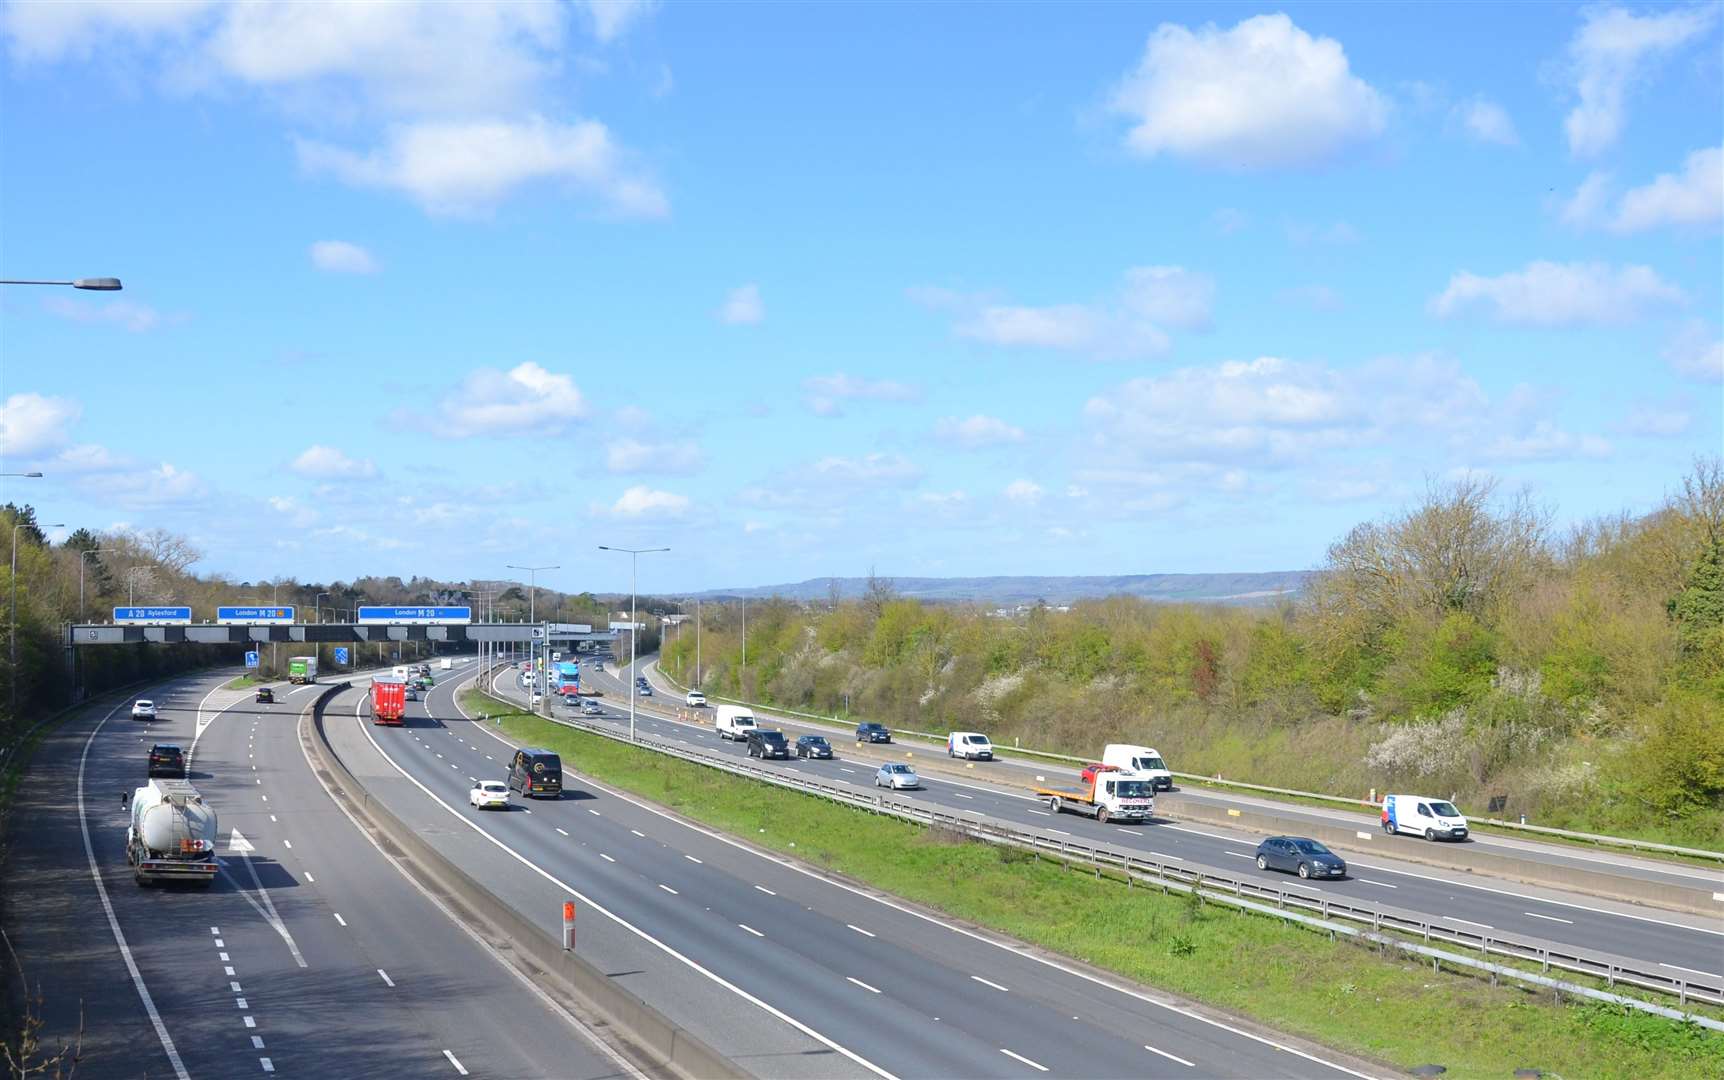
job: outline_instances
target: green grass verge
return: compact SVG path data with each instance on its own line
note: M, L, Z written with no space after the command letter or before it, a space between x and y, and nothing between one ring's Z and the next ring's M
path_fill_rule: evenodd
M1548 997L1391 959L1278 922L1146 888L1131 889L1036 858L741 778L715 783L712 770L547 722L471 688L460 695L467 712L501 718L503 730L521 741L557 750L567 766L666 806L692 819L933 908L1125 976L1341 1049L1408 1068L1425 1063L1443 1063L1452 1078L1502 1078L1525 1066L1558 1075L1648 1080L1724 1074L1724 1036L1620 1007L1555 1003Z
M244 689L269 681L248 673L239 676L224 684L223 688L235 690Z

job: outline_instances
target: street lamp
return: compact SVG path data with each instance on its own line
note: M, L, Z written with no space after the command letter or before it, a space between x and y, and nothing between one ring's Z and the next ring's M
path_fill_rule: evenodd
M0 280L0 285L35 285L68 286L78 289L98 291L121 291L122 285L118 278L81 278L72 280L33 280L11 279Z
M10 572L9 633L9 716L16 720L17 713L16 704L18 674L17 664L16 623L17 546L18 531L29 522L15 521L12 533ZM38 529L65 527L63 522L44 525L37 525Z
M530 612L529 623L536 622L536 572L559 569L561 566L544 566L532 567L513 564L506 564L507 568L528 571L530 575Z
M80 551L79 613L80 619L87 620L87 614L84 602L84 591L86 560L91 555L97 554L101 551L99 547Z
M631 616L630 627L631 643L629 672L630 676L629 693L630 742L635 741L635 727L636 679L639 675L634 669L636 661L636 645L638 638L637 595L636 591L638 562L638 554L668 552L668 547L648 549L629 549L598 544L600 550L627 553L631 554Z

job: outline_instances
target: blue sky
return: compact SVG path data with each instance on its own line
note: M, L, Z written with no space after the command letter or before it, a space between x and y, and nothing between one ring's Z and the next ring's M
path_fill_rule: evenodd
M0 298L0 445L7 471L41 469L44 480L0 480L50 522L184 532L207 554L201 568L247 578L387 573L506 578L505 563L561 563L552 584L571 589L627 586L627 565L594 545L672 546L643 572L642 588L667 592L838 575L1100 574L1305 568L1354 523L1402 509L1432 480L1479 472L1550 504L1559 522L1652 505L1724 437L1720 219L1724 214L1724 72L1720 5L1613 6L428 4L105 3L5 6L0 266L6 277L122 276L123 294L6 287Z

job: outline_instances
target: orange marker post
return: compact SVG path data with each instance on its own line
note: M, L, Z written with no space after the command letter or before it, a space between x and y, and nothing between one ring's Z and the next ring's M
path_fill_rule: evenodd
M565 951L573 951L575 947L576 911L574 903L566 901L563 905L563 935Z

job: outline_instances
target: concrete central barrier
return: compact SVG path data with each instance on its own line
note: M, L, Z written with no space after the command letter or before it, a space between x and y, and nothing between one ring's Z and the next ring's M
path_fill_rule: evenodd
M404 867L436 892L456 901L455 906L480 924L475 928L507 941L520 960L537 969L529 974L549 976L569 996L591 1009L621 1033L647 1070L655 1075L686 1080L745 1080L752 1075L623 987L532 922L435 849L366 790L335 753L324 730L324 704L347 686L334 684L322 692L300 718L299 735L327 791L369 829L405 854Z

